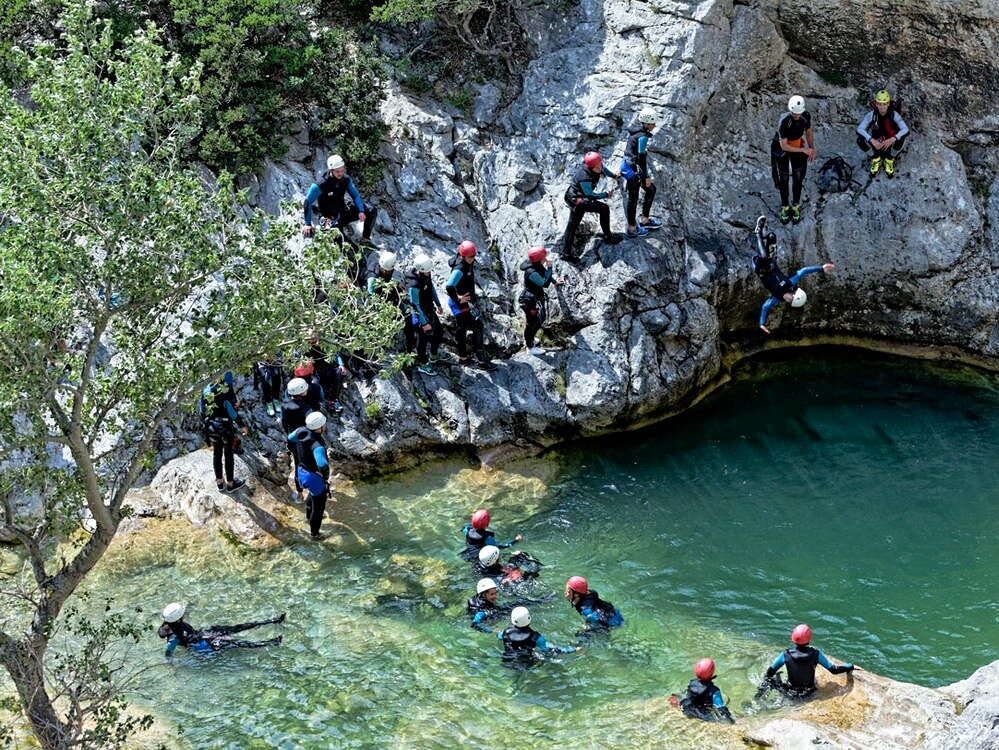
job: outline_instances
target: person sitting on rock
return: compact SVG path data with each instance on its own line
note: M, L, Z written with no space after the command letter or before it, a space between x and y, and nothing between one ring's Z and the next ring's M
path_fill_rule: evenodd
M662 222L650 216L650 210L656 194L656 187L652 179L648 164L648 142L656 126L657 116L651 108L645 107L639 114L637 123L630 129L619 174L626 180L627 200L626 210L627 218L627 237L632 238L646 235L648 231L661 228ZM636 220L637 216L638 195L640 188L644 193L641 218Z
M320 216L325 224L344 228L353 221L363 221L362 242L369 243L377 212L375 207L364 203L351 177L346 174L345 162L340 155L332 155L327 160L327 169L322 182L311 185L304 201L303 237L313 236L312 216L313 206L317 206ZM344 198L349 195L353 205L348 207Z
M253 388L260 392L268 416L273 417L281 408L281 395L284 388L285 374L283 364L278 356L253 363Z
M560 647L549 644L543 635L530 627L532 620L530 612L526 607L518 606L512 610L510 620L512 625L497 633L497 637L503 642L504 650L503 658L506 663L528 666L537 662L538 653L549 655L572 653L581 649L577 647Z
M326 417L321 411L313 411L306 417L305 425L286 436L296 453L298 483L308 494L306 500L305 513L310 526L311 537L317 540L321 538L320 531L328 497L328 482L330 470L326 448L324 433L327 421Z
M611 628L621 626L624 621L620 611L611 603L600 598L597 591L589 588L587 579L581 576L571 576L566 582L564 595L567 600L585 620L585 630L593 632L605 631Z
M465 525L461 530L465 537L466 547L461 554L461 558L471 561L476 560L480 551L484 546L493 546L499 549L506 549L523 539L522 534L517 534L505 543L497 542L496 537L496 532L488 528L491 519L489 511L485 509L478 509L471 516L470 523Z
M712 682L715 675L715 662L709 658L705 658L698 661L694 668L695 679L690 681L683 697L675 694L670 696L670 705L681 709L685 716L706 721L723 721L734 724L734 720L726 705L720 689Z
M237 410L239 405L234 388L234 378L232 372L227 372L223 378L205 387L199 400L199 410L202 420L203 435L213 450L213 468L217 487L220 492L231 492L245 485L245 479L234 479L234 455L239 445L237 429L245 436L249 430Z
M791 633L792 647L782 652L768 668L759 689L758 697L770 689L775 689L789 697L797 699L807 697L815 693L817 689L815 678L816 665L821 665L832 674L852 673L855 667L852 663L841 665L833 665L821 651L810 646L813 630L806 624L798 624ZM778 673L782 667L787 671L787 682L782 681Z
M522 551L514 552L505 564L500 561L500 549L493 545L485 545L479 552L473 566L474 572L478 578L487 577L491 578L501 585L514 585L528 578L533 578L539 576L541 563L533 557Z
M604 164L603 158L598 152L590 151L584 155L582 165L574 172L573 180L566 192L564 198L570 209L569 221L563 239L561 256L567 260L578 260L574 246L576 231L584 215L590 211L598 214L604 242L608 244L616 244L622 239L612 233L610 227L610 207L602 201L613 194L613 185L608 186L607 192L595 190L602 175L617 180L620 176L608 169Z
M776 132L771 144L771 155L772 175L775 186L779 191L781 203L778 217L783 225L790 220L798 224L802 217L800 202L803 183L807 170L807 164L816 159L816 153L810 113L806 111L804 98L795 94L788 100L788 111L782 114L778 120ZM792 182L792 194L789 199L789 177Z
M475 287L474 264L477 253L476 246L470 241L466 240L461 242L454 257L450 260L449 265L453 270L446 284L449 307L454 316L457 327L456 345L461 365L469 365L474 362L468 354L467 335L471 334L476 366L487 371L496 371L496 367L484 353L484 323L482 314L477 304L477 292Z
M216 625L204 630L197 630L184 620L186 608L183 603L173 602L164 607L162 615L164 621L157 631L159 637L167 640L165 655L171 657L179 645L200 652L213 652L233 647L252 648L279 645L282 641L282 636L262 641L248 641L231 638L233 634L268 624L279 624L285 622L286 614L282 613L274 618L237 625Z
M527 259L521 263L520 268L524 273L524 290L519 297L518 302L527 317L524 334L527 351L534 356L538 356L546 352L543 348L535 346L535 336L541 329L547 318L547 310L545 290L550 284L560 285L563 279L554 277L551 261L546 248L542 246L536 246L529 249Z
M865 153L871 151L870 172L872 176L877 175L883 166L887 178L893 178L895 174L895 159L902 149L910 130L892 101L889 91L882 89L876 93L871 109L867 112L857 127L857 144Z
M765 217L759 216L756 226L756 234L758 254L753 256L752 265L754 271L771 295L762 305L759 320L759 328L768 335L772 332L766 326L766 321L770 311L773 307L784 302L796 308L802 307L807 299L806 293L796 286L805 275L821 272L830 273L835 269L835 264L827 262L820 266L810 266L799 269L793 276L787 277L779 267L776 259L777 239L774 233L763 234L766 221Z
M434 371L430 363L430 356L438 360L440 344L443 338L443 327L439 316L443 314L441 303L431 277L432 261L425 252L418 252L413 262L413 268L407 276L406 281L410 306L410 320L417 333L417 370L424 374L433 375Z
M404 289L401 278L395 271L397 260L396 254L388 251L382 251L377 254L367 268L366 277L366 287L369 297L379 293L387 302L399 310L402 323L406 352L413 352L416 347L416 326L411 323L409 298Z

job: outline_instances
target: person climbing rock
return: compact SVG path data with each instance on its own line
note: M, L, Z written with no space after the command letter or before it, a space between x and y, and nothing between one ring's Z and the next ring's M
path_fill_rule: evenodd
M645 236L649 231L661 228L663 222L650 216L651 207L657 193L648 164L648 144L657 122L657 116L651 108L646 107L640 111L636 124L630 128L623 158L620 167L620 174L626 181L627 201L626 205L627 227L626 235L630 238ZM638 198L640 189L644 193L641 217L636 220L637 214Z
M406 283L410 308L410 321L417 334L416 352L418 365L417 370L423 374L432 375L434 371L430 363L430 357L439 358L439 350L443 335L443 328L440 318L443 310L431 276L432 262L429 256L420 250L414 259L412 269L406 277Z
M397 261L397 254L387 251L382 251L376 255L367 270L367 277L366 288L369 295L380 294L390 304L399 310L405 342L405 350L408 354L416 349L417 330L415 325L411 322L409 298L405 291L401 276L395 272Z
M758 697L764 694L770 689L774 689L791 698L803 698L814 694L817 689L815 678L816 665L821 665L832 674L852 673L855 667L852 663L837 665L832 664L820 650L810 646L813 630L806 624L798 624L791 633L792 647L782 652L767 669L764 679L759 688ZM783 681L778 674L781 668L785 668L787 675L787 682Z
M820 266L810 266L799 269L793 276L787 277L779 267L776 257L777 249L777 239L773 231L764 236L766 221L765 217L759 216L755 230L758 252L752 259L752 268L771 295L762 305L759 320L759 328L768 335L772 332L766 326L766 321L770 311L773 307L784 302L796 308L802 307L808 299L806 293L797 286L800 280L807 275L820 272L831 273L835 268L835 264L827 262Z
M350 223L358 220L363 222L362 242L369 242L377 214L377 209L373 206L364 203L351 177L347 175L344 159L338 155L332 155L327 160L327 169L322 182L311 185L304 201L303 237L313 236L313 206L317 207L321 219L329 225L344 228ZM348 206L345 199L349 195L353 205Z
M171 657L179 645L200 652L213 652L234 647L255 648L278 645L282 642L282 636L262 641L249 641L233 639L232 635L249 629L271 624L282 624L286 618L285 612L271 619L235 625L216 625L204 630L197 630L183 619L187 608L183 603L174 602L167 605L162 612L163 622L156 631L159 637L167 640L165 655Z
M248 434L248 429L243 419L237 410L239 404L235 394L233 374L228 371L223 378L205 387L199 400L199 412L202 418L202 425L204 437L213 450L213 468L217 487L220 492L231 492L245 485L245 479L234 479L234 454L238 446L237 428L244 435Z
M474 572L478 578L488 577L503 585L512 585L529 578L537 577L540 573L541 563L536 559L522 551L513 552L506 563L502 563L500 559L501 554L499 548L494 545L486 545L480 549L473 566Z
M253 388L260 393L268 416L273 417L281 408L281 395L284 388L284 381L285 375L283 365L279 356L253 363Z
M334 413L342 413L343 407L341 398L345 382L350 376L350 371L346 365L346 360L349 355L341 350L336 351L331 359L327 352L326 345L322 343L318 336L312 335L309 340L310 347L305 356L314 363L315 380L321 387L320 395L329 410Z
M495 371L497 366L489 360L484 351L484 323L482 314L477 304L477 293L475 287L474 264L478 249L471 241L465 240L460 244L454 257L450 260L449 265L453 270L446 284L449 307L454 316L457 327L456 343L460 364L469 365L474 361L467 354L467 334L471 334L473 347L476 357L475 366L487 371Z
M779 191L781 203L779 211L779 218L782 224L792 221L796 224L800 222L802 216L800 203L802 189L808 163L815 160L816 153L810 113L806 111L804 98L795 94L788 100L788 111L779 117L776 132L771 144L772 175L775 186ZM792 183L791 187L792 193L789 199L789 178Z
M620 611L609 602L602 600L599 596L597 591L589 588L587 579L581 576L572 576L566 582L564 596L576 610L585 619L585 630L597 632L622 625L624 621Z
M305 426L289 434L287 439L292 444L296 454L298 483L308 493L306 501L305 513L310 526L310 532L313 539L321 539L320 530L328 498L328 482L330 470L324 435L327 419L322 412L314 411L306 417Z
M545 290L551 284L560 285L564 280L554 277L552 265L547 249L541 245L528 249L527 259L521 263L520 268L523 272L524 289L518 298L518 302L526 317L526 322L524 334L526 347L529 353L536 356L546 353L543 348L535 346L535 337L547 319L547 310Z
M309 356L300 360L293 370L294 377L302 379L307 383L308 389L305 397L310 409L314 411L322 410L325 399L325 392L318 374L315 360L311 358L312 351Z
M476 560L480 551L484 546L493 546L499 549L506 549L523 539L522 534L517 534L504 544L496 541L496 532L488 528L491 519L489 511L485 509L478 509L472 515L469 523L464 526L461 530L465 537L466 546L461 554L461 558L471 561Z
M581 649L577 647L560 647L549 644L543 635L530 627L532 620L530 612L526 607L518 606L512 610L510 618L511 626L497 633L497 637L503 642L504 650L503 658L505 662L523 665L529 665L537 662L538 654L551 655L572 653Z
M315 410L310 406L308 398L309 385L303 378L294 378L287 384L287 399L282 403L281 416L282 430L287 437L299 429L305 427L307 416ZM295 502L301 497L302 487L298 477L298 456L293 442L287 438L287 446L292 458L293 474L295 489L292 498Z
M570 209L569 221L562 242L562 257L567 260L578 260L574 246L576 231L585 213L598 213L604 243L616 244L622 239L610 231L610 207L602 201L613 194L613 184L609 186L607 191L596 191L597 186L602 175L617 180L619 175L606 168L602 157L598 152L590 151L584 155L582 165L574 172L573 180L566 192L564 198Z
M910 130L892 100L889 91L883 89L876 92L871 108L862 119L857 128L857 143L863 152L871 152L869 172L873 176L877 175L883 167L887 178L895 177L895 161L902 148Z
M724 721L728 723L734 723L734 719L726 705L720 689L712 682L715 675L715 662L709 658L703 658L697 662L694 668L695 679L691 680L685 693L682 697L675 694L670 697L670 704L681 709L685 716L706 721Z

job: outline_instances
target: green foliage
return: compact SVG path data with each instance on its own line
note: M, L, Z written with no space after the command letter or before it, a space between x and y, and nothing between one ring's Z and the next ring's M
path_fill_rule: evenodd
M368 419L376 421L380 418L382 411L381 405L375 401L365 404L365 413Z
M469 87L460 87L452 90L445 95L446 101L467 116L471 111L474 100L474 93Z

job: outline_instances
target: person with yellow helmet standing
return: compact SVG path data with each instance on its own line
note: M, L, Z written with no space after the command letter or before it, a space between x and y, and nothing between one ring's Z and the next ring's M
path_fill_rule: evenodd
M794 95L788 100L787 111L779 117L775 134L771 144L771 161L773 181L780 194L779 219L783 225L792 220L796 225L801 219L801 194L808 163L815 160L816 152L810 114L806 109L804 98L799 95Z
M883 168L887 177L891 178L895 177L895 161L909 134L909 129L891 98L889 91L882 89L876 93L872 107L865 115L857 127L857 145L866 153L871 151L871 157L869 171L871 176L877 175Z

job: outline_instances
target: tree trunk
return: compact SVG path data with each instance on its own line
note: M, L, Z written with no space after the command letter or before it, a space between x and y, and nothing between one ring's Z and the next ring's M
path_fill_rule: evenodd
M13 642L6 648L0 650L0 659L10 675L16 687L23 707L29 719L36 738L44 750L66 750L73 737L72 728L60 719L45 689L43 666L44 653L47 644L43 642L35 644L27 640Z

